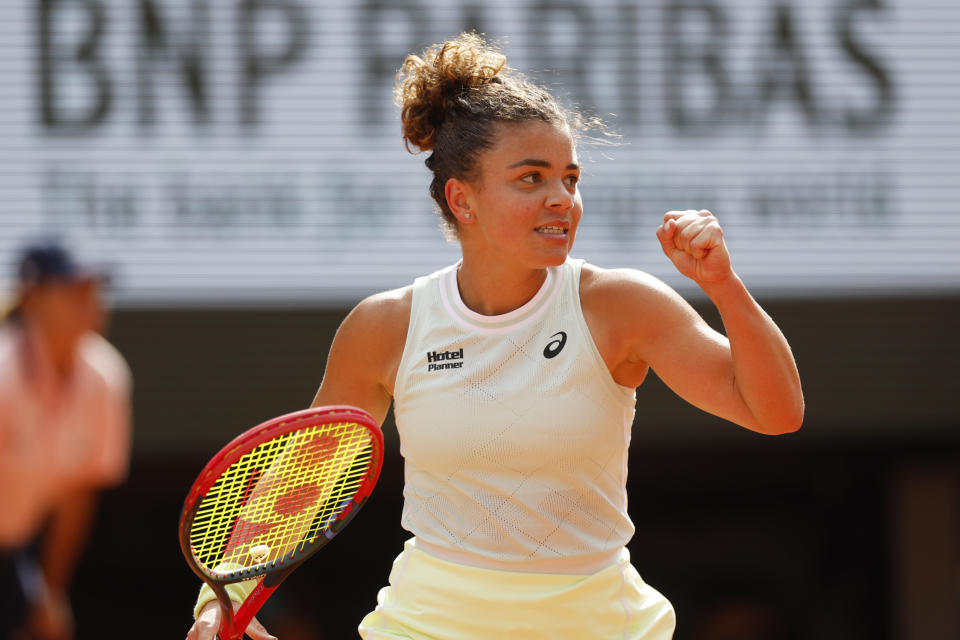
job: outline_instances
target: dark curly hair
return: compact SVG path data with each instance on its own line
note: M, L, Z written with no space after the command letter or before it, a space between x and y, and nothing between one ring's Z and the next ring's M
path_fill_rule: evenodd
M455 39L428 47L419 55L408 55L396 76L394 100L401 108L403 136L407 147L432 152L424 163L433 173L430 193L438 208L448 237L457 237L457 222L445 200L445 184L451 178L470 180L476 178L478 155L495 144L498 123L516 123L535 120L557 125L575 137L585 129L601 125L596 119L588 121L578 114L565 109L549 92L508 67L506 58L497 47L474 33L462 33Z

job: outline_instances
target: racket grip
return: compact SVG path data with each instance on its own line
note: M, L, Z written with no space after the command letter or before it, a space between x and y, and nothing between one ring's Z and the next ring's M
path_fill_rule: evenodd
M260 582L236 612L234 616L234 629L238 630L242 633L238 637L242 638L247 626L257 612L276 589L280 582L286 574L276 581L270 580L271 584L267 586L268 578L278 578L277 573Z

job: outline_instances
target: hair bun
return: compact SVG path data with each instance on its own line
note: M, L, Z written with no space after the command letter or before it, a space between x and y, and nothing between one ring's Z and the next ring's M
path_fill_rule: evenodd
M507 70L505 56L494 46L475 33L464 33L452 40L428 47L420 56L409 54L396 76L394 99L401 108L401 118L404 138L408 146L412 145L427 152L433 148L438 130L447 115L456 106L458 97L466 90L488 85Z

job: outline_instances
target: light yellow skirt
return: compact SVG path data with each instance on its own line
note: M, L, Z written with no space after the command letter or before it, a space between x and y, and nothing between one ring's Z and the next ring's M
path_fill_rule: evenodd
M379 591L377 608L365 617L359 627L360 636L366 640L441 640L572 639L671 640L675 626L673 606L660 593L645 583L631 564L628 551L623 549L616 564L590 575L527 573L483 569L441 560L417 548L411 539L394 562L387 586Z

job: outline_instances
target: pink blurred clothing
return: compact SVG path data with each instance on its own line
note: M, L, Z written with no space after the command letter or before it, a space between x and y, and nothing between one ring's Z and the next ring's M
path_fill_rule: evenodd
M37 533L50 511L65 495L84 488L94 489L119 483L126 477L129 458L131 374L125 361L116 349L100 336L92 333L81 339L73 372L65 379L56 373L42 345L20 323L7 323L0 327L0 550L23 547Z

